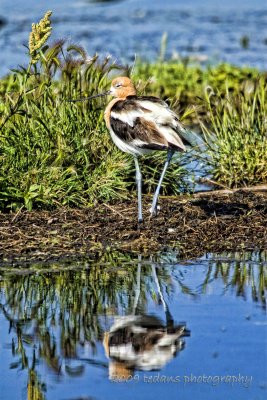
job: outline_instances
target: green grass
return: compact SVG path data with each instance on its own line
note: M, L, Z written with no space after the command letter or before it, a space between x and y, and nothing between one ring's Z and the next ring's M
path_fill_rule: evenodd
M262 73L252 68L247 67L241 68L225 64L214 65L203 68L196 64L169 61L167 62L159 61L153 64L137 63L135 70L136 79L139 75L148 82L145 88L146 93L159 96L164 99L169 99L177 113L184 114L184 119L187 124L192 124L195 129L201 129L207 150L197 152L196 157L204 161L206 168L206 173L219 183L230 188L258 184L267 182L267 84L266 73Z
M130 69L119 67L107 58L101 61L97 55L89 59L83 48L59 41L51 45L44 44L30 56L28 66L19 68L0 80L0 210L15 210L21 207L31 208L50 208L65 205L82 207L95 204L100 201L109 201L125 198L135 192L135 175L132 157L118 150L112 142L103 120L103 112L107 100L100 99L82 103L71 103L66 100L98 93L109 87L112 76L128 74ZM202 127L207 144L209 171L213 178L231 187L247 184L266 182L266 123L267 117L266 76L253 69L235 67L225 64L205 68L185 62L159 61L152 64L137 62L132 76L136 83L140 94L146 93L168 99L174 110L178 112L186 124ZM144 192L153 193L165 158L165 152L158 152L142 158L141 162L144 181ZM183 167L184 160L178 155L167 172L163 187L163 194L176 194L187 185L183 178L190 173ZM202 158L203 153L196 156Z
M107 82L105 63L100 64L96 58L86 67L82 77L81 68L84 63L82 59L72 66L72 58L61 64L61 79L55 79L47 65L51 60L47 57L47 63L39 69L35 68L25 78L26 72L22 71L15 72L14 76L16 80L16 92L6 96L5 110L2 117L1 142L1 186L0 201L3 208L10 206L15 207L24 205L30 210L33 206L78 205L84 205L93 199L116 197L126 193L126 183L120 178L125 168L126 160L119 156L115 149L110 148L110 141L102 119L102 113L97 110L99 103L81 105L65 102L66 98L79 96L81 92L103 88ZM58 54L52 54L59 60L59 53L62 49L61 44L58 48ZM96 181L100 186L100 192L96 194ZM109 181L112 180L112 188Z
M101 62L96 55L88 63L86 54L83 49L76 46L66 47L63 42L59 42L46 49L40 62L18 70L1 82L1 93L3 101L1 105L0 136L1 149L0 158L0 209L17 209L23 206L30 210L34 208L48 208L62 205L77 206L88 206L100 201L108 201L127 197L131 189L135 190L135 175L132 157L118 150L112 141L103 121L103 112L107 99L81 103L73 103L66 101L102 91L109 85L108 75L117 67L108 58ZM144 175L144 191L148 192L153 191L165 158L164 152L145 157L141 162ZM184 174L184 169L176 163L169 169L163 189L164 193L179 193L178 179Z
M208 111L209 126L202 124L202 128L205 136L207 148L206 152L209 169L215 180L229 187L247 186L267 182L267 89L266 82L261 78L254 87L249 86L242 92L231 94L228 90L224 98L218 93L210 93L206 95Z
M189 115L189 122L196 120L197 116L201 111L204 116L208 110L205 104L205 95L208 90L213 90L219 92L223 98L229 92L233 94L237 94L249 84L253 84L258 81L259 77L265 75L254 68L246 67L242 68L224 63L202 67L197 63L190 63L189 60L182 62L183 61L176 62L171 60L164 62L159 61L150 64L139 61L136 64L134 71L134 77L137 81L141 77L142 81L146 82L145 88L146 94L155 95L164 99L172 102L173 106L176 111L184 111L189 107L193 107L197 109L197 113Z

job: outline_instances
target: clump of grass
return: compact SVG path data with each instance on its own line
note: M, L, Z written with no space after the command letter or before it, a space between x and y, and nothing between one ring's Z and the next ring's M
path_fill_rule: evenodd
M256 85L250 84L245 87L242 92L231 94L228 90L224 96L217 92L209 91L206 96L208 111L209 126L201 124L203 131L207 148L206 154L209 170L217 181L229 187L247 186L267 182L267 83L261 78Z
M145 88L146 94L156 95L166 100L175 98L179 100L176 104L176 109L182 113L188 107L201 105L202 116L207 114L208 110L204 103L206 87L210 87L220 92L222 97L227 88L229 92L238 94L241 88L249 83L258 81L259 75L265 76L254 68L246 67L242 68L223 63L216 65L208 65L204 67L197 63L190 63L189 60L183 62L170 60L165 62L159 61L152 63L145 63L139 60L136 64L134 72L134 76L136 80L141 76L144 81L148 83ZM189 122L196 122L196 113L190 115Z
M110 84L109 76L114 69L120 69L108 58L102 60L97 56L89 57L82 47L68 44L61 40L51 45L46 42L51 32L50 11L38 24L34 24L29 41L29 65L12 71L12 75L1 81L0 122L0 209L4 210L25 207L30 210L34 208L49 208L65 205L82 207L94 204L99 201L108 201L125 198L129 195L129 189L135 189L135 178L132 157L118 150L111 140L103 119L103 111L105 104L102 99L81 103L71 103L65 100L90 95L105 90ZM145 180L144 187L148 190L154 190L155 180L155 172L151 165L162 167L166 154L157 155L146 158L144 176ZM167 176L169 192L177 192L177 180L182 173L182 168L178 165L169 170Z
M137 62L135 70L136 79L140 75L148 81L145 89L146 93L159 96L165 100L178 99L172 105L174 110L185 115L185 122L192 125L198 130L203 132L207 150L199 150L194 154L203 161L206 168L206 173L214 180L229 187L237 187L267 182L267 158L266 138L267 104L266 91L267 87L266 74L255 69L247 67L240 68L226 64L208 65L204 68L195 63L169 61L165 62L161 61L152 64ZM187 112L191 108L193 112Z

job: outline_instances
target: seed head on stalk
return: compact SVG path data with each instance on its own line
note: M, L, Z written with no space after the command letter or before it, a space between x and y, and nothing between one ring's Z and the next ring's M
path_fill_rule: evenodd
M31 57L31 63L34 64L38 61L40 57L40 53L39 51L46 42L50 35L52 30L50 18L52 14L52 11L47 11L43 18L41 19L39 23L32 23L32 31L30 32L29 39L29 53Z

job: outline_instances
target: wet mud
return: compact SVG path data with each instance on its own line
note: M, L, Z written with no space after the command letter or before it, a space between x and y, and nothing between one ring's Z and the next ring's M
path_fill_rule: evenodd
M180 259L186 259L199 256L206 252L213 252L267 249L267 193L253 193L241 191L228 194L203 194L195 196L160 197L160 210L157 217L151 219L148 212L151 201L151 196L145 197L143 206L144 214L144 221L141 225L137 223L137 204L135 199L114 203L102 204L86 209L71 209L63 208L51 211L35 211L29 212L21 210L16 213L0 213L0 264L13 263L28 263L40 261L46 262L60 258L72 258L95 257L109 248L114 248L126 251L149 254L170 249L175 249Z

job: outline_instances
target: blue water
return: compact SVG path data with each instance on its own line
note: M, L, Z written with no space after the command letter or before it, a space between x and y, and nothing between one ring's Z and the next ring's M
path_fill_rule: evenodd
M72 262L14 268L6 267L0 269L0 389L1 399L10 400L30 399L29 378L31 369L35 373L43 399L60 400L73 399L166 399L221 399L264 400L267 395L267 333L266 300L267 252L224 254L206 254L201 258L180 263L175 253L161 254L152 258L112 252L97 261ZM168 347L162 350L158 359L162 364L157 370L132 367L127 378L123 380L113 368L116 362L105 353L103 342L105 334L112 331L115 322L123 320L123 316L141 316L157 316L165 326L171 315L175 325L186 326L187 334L181 338L183 345L173 354L165 359Z
M239 65L247 65L266 70L267 66L267 5L266 0L239 0L232 1L206 0L202 1L192 0L185 1L175 0L156 0L152 1L142 0L98 1L80 0L76 1L66 0L57 1L15 0L11 2L7 0L1 0L0 7L0 42L1 53L0 76L6 74L10 68L14 68L19 64L26 62L26 48L22 46L27 44L32 22L37 22L49 8L53 11L53 30L52 41L61 38L65 38L72 42L80 44L88 51L89 55L99 52L103 56L109 54L118 61L124 63L132 63L136 55L148 60L155 60L158 56L161 39L164 32L168 34L168 42L166 57L190 56L198 60L211 62L224 61ZM241 40L245 36L250 41L247 48L241 47Z

